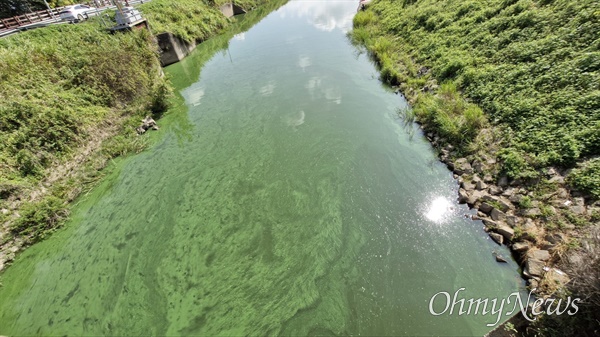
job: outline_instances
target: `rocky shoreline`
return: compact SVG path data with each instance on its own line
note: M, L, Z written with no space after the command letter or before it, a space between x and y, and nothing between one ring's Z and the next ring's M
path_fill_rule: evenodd
M497 175L499 165L494 157L480 154L458 158L454 146L439 138L435 133L426 131L426 126L421 125L426 137L439 152L439 159L454 173L454 177L460 185L458 192L458 202L477 210L477 214L470 217L474 220L481 220L491 239L499 245L506 245L522 268L522 276L527 282L528 287L539 296L547 297L568 283L570 279L566 272L558 268L564 260L571 258L567 253L570 240L577 237L576 226L569 223L564 224L559 230L549 230L545 218L560 213L568 213L577 217L590 218L600 210L600 202L575 190L570 190L564 179L568 172L552 168L547 169L543 178L558 188L541 197L544 201L534 200L534 194L522 180L510 180L506 175ZM498 262L506 262L502 256L493 254Z

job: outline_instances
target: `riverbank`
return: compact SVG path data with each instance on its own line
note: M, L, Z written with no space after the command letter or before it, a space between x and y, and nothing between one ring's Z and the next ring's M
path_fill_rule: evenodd
M27 32L0 40L0 97L3 101L0 105L0 155L3 163L0 167L0 270L7 266L23 248L43 239L59 228L68 217L70 205L80 195L90 190L105 174L104 170L114 158L143 151L148 144L148 138L137 134L135 130L145 116L159 117L169 106L171 84L162 74L157 46L152 35L144 30L123 34L107 34L99 20L93 19L81 24L54 26ZM158 0L140 7L149 20L153 34L172 28L183 39L201 41L229 30L235 19L228 19L216 8L193 1L183 1L174 6ZM280 1L247 1L240 4L246 11L271 2L270 11L281 5ZM186 20L171 15L173 10L182 13L191 6L195 6ZM185 26L187 36L180 31ZM206 26L204 22L217 23Z
M561 296L566 290L589 300L579 315L569 319L546 317L536 330L549 336L556 328L559 334L575 334L575 325L580 329L593 329L597 291L588 282L600 268L600 262L593 252L598 240L596 232L600 218L600 167L598 139L600 115L597 104L599 76L596 46L600 40L592 32L598 30L597 5L593 1L543 3L527 1L458 2L454 1L396 2L380 0L356 15L351 37L355 43L364 45L379 64L382 80L398 87L411 103L412 109L399 112L406 122L418 121L427 137L439 151L441 160L453 171L460 185L459 200L478 210L478 215L492 239L511 248L531 288L537 288L540 296Z

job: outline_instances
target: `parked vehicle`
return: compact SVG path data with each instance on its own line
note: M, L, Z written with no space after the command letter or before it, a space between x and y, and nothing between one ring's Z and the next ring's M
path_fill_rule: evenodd
M87 19L87 13L95 9L86 5L79 4L77 5L67 6L59 13L61 20L65 21L74 22L78 22Z

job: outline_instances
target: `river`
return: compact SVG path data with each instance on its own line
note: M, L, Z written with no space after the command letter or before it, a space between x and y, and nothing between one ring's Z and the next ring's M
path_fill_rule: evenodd
M492 253L511 254L491 241L478 222L467 219L468 207L456 203L458 185L415 125L404 125L396 113L408 103L379 81L377 69L368 56L347 39L357 1L290 1L255 24L243 18L237 32L204 42L188 58L165 69L177 89L174 107L160 120L161 130L151 134L153 145L143 153L118 161L100 185L78 201L66 226L48 239L26 250L0 278L0 334L43 335L380 335L484 335L497 317L490 315L431 315L429 306L432 295L464 288L463 296L477 298L504 298L523 286L515 263L497 264Z

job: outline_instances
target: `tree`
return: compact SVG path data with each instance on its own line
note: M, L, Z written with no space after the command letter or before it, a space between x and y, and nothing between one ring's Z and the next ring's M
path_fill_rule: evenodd
M0 18L6 18L18 15L32 11L37 11L46 8L43 0L0 0Z
M25 13L47 9L46 5L43 0L0 0L0 18L7 18L15 16L24 14ZM47 0L48 4L52 8L69 5L75 2L72 0Z

